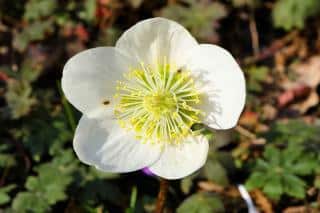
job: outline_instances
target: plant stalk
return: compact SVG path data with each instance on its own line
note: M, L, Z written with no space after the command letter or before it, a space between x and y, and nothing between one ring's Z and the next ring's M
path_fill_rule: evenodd
M160 187L158 195L156 204L156 208L155 213L163 213L164 208L167 195L169 185L169 181L166 179L160 178Z

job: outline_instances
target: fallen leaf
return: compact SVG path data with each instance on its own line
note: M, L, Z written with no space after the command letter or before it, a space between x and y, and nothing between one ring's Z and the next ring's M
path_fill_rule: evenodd
M311 90L311 89L308 85L300 84L292 88L285 91L280 95L279 95L277 100L278 102L278 107L282 108L298 100L308 96L310 94Z
M84 41L84 42L88 41L89 37L89 33L88 32L82 24L80 24L76 26L74 33L79 39L80 41Z
M0 81L5 81L5 82L9 80L9 76L4 72L0 71Z
M311 207L303 206L297 206L293 207L289 207L285 209L284 209L283 213L318 213L318 210L310 208Z
M235 186L225 187L219 186L221 185L216 184L211 181L200 181L198 184L199 188L202 190L210 192L214 192L228 196L233 197L240 197L240 194L238 190Z
M271 202L268 199L261 191L257 189L250 192L250 194L254 200L257 205L259 206L262 211L262 212L267 213L272 213L274 212L272 206Z
M273 106L269 104L267 104L263 106L262 109L262 115L264 119L268 120L272 120L276 118L277 114L277 109Z
M250 127L255 126L258 122L258 114L256 112L250 111L244 111L239 121L239 124L241 125L248 126L252 126Z
M316 91L314 89L305 100L300 103L295 104L293 107L293 108L297 110L301 113L303 114L307 112L308 109L312 107L317 105L319 102L319 97Z
M298 82L300 82L312 88L314 88L318 86L320 82L320 55L317 55L312 57L304 63L301 63L296 65L292 67L293 71L299 75Z

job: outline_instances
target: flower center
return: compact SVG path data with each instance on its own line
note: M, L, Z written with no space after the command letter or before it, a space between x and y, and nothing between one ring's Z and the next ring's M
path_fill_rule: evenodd
M155 118L158 118L162 116L169 115L170 113L174 113L177 109L177 100L175 95L165 91L161 91L150 95L146 95L144 98L144 105L145 109L151 113Z
M189 135L194 133L191 129L192 125L200 122L199 116L203 114L200 110L196 108L200 101L200 95L195 87L193 79L189 72L185 70L177 70L168 64L159 65L152 69L142 64L139 69L133 69L124 75L126 81L118 82L117 89L118 91L115 97L119 99L114 112L116 117L123 128L134 131L137 137L143 141L177 143Z

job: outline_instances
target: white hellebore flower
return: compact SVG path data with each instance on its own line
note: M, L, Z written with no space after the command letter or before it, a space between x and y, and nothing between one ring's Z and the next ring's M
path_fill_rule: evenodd
M245 82L243 72L229 52L217 46L209 44L198 44L185 28L173 21L162 18L153 18L139 22L124 33L117 42L115 47L98 47L81 52L70 59L64 67L62 81L62 88L68 100L79 110L83 113L76 130L73 145L78 158L85 163L107 172L129 172L148 167L156 175L169 179L175 179L182 178L194 172L204 165L208 151L208 142L205 137L189 128L196 123L203 123L214 129L226 129L234 127L244 106L245 98Z

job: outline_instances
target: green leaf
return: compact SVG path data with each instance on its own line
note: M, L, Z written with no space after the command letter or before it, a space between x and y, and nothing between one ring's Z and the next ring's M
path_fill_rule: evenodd
M190 30L192 34L200 39L206 40L210 37L217 36L214 27L212 23L226 16L227 12L224 6L217 2L210 3L206 3L201 1L200 2L195 0L188 0L189 6L184 6L177 4L173 4L165 8L161 11L161 15L168 18L172 19L178 22Z
M294 163L295 165L297 160L301 161L300 160L300 158L302 154L303 149L302 151L301 147L287 147L286 149L282 151L282 157L281 155L282 161L282 165L289 167L292 167L293 165Z
M184 194L188 194L190 191L193 184L193 178L189 177L185 177L187 178L183 178L180 183L180 185L181 189Z
M249 178L246 182L246 189L247 187L249 191L250 190L258 188L262 188L265 184L267 181L267 177L265 173L259 172L254 172Z
M304 176L314 174L315 171L319 162L315 157L314 153L307 152L302 149L301 146L289 146L281 150L271 144L267 145L263 154L264 159L258 158L255 163L252 173L246 183L247 188L250 189L261 188L267 196L275 200L279 200L283 194L300 199L304 198L306 182L304 178L299 177L299 175Z
M12 184L13 185L10 185L0 188L0 205L6 204L10 202L11 199L9 195L8 194L11 190L15 188L16 186Z
M226 169L222 165L214 154L209 154L208 157L207 161L203 168L203 173L204 175L207 179L219 184L223 186L227 186L229 183L229 182Z
M264 158L273 166L276 166L280 164L281 160L281 154L279 150L272 146L267 146L263 154Z
M271 167L269 163L270 162L268 162L263 159L257 159L255 163L257 164L255 166L256 170L263 171L269 171L267 170L271 168Z
M285 193L291 196L302 199L305 197L305 183L299 178L293 175L289 174L284 174L283 177L283 182L284 186L283 188Z
M44 39L47 32L48 33L52 33L53 31L53 21L49 19L45 21L37 21L32 23L28 26L26 27L20 32L14 36L13 43L13 47L16 49L21 52L25 50L30 42Z
M319 139L320 135L320 129L318 124L313 125L305 123L301 120L297 119L293 119L286 122L277 122L272 126L270 130L265 136L267 139L269 141L283 147L284 146L291 147L293 148L287 151L292 152L287 154L286 158L296 158L295 155L299 154L298 152L303 148L303 152L307 151L317 154L316 150L320 150L320 143Z
M187 213L185 212L192 213L220 213L225 212L224 206L220 198L212 194L204 193L198 193L189 197L178 207L177 212L178 213Z
M91 22L95 21L96 6L97 4L96 0L87 0L85 1L84 2L84 8L83 10L79 12L79 17L86 21L90 23Z
M75 159L71 150L64 150L58 155L49 163L43 163L34 170L39 174L36 176L29 176L26 181L25 186L28 191L18 193L13 202L13 209L19 212L27 212L35 210L37 212L48 212L53 205L60 201L67 199L66 191L73 179L73 174L76 168L76 163Z
M320 1L316 0L278 0L275 5L273 11L273 21L275 26L278 27L282 28L288 31L294 28L302 29L304 26L306 19L310 17L315 15L320 12Z
M19 192L13 201L12 205L12 209L16 212L23 213L33 212L38 213L48 212L50 210L50 206L48 204L44 199L45 197L38 196L37 194L29 192Z
M267 194L270 198L277 200L279 199L283 192L283 187L281 181L281 176L277 175L274 175L270 177L266 183L263 188L263 192Z
M305 159L300 159L300 161L297 161L296 164L292 165L291 170L294 174L301 175L308 175L312 174L318 164L318 162L313 158L303 158Z
M265 82L269 72L269 68L264 66L256 67L258 66L252 66L246 70L246 72L248 75L248 90L252 92L262 92L263 88L262 87L262 83Z
M17 164L16 163L15 155L12 154L9 150L9 146L6 144L1 144L0 147L0 168L8 168L12 167ZM10 154L8 154L9 152Z
M8 81L8 88L5 97L9 108L13 119L17 119L27 114L28 114L31 109L32 106L36 103L36 99L35 98L32 94L32 88L30 84L26 82L20 82L15 80L12 80Z
M59 114L51 115L46 108L41 114L36 114L32 113L28 119L28 123L23 123L19 130L15 132L16 139L22 141L24 145L29 151L32 155L32 158L36 161L40 161L43 155L49 152L50 155L55 156L60 152L62 148L66 143L72 139L72 133L73 132L69 131L67 120L62 113L62 111L56 113ZM42 116L44 117L42 120L38 118ZM41 131L38 130L41 129Z
M25 81L29 83L31 83L38 79L38 78L40 75L42 70L39 68L38 68L32 64L32 60L28 59L27 59L22 63L21 68L19 71L19 75L18 79L21 81Z
M62 200L66 199L66 195L65 193L66 187L70 184L72 180L71 176L63 174L57 168L49 166L50 167L43 167L37 171L39 172L39 177L29 177L27 180L26 184L26 188L30 191L36 192L44 197L50 205Z
M318 189L320 189L320 176L317 175L314 180L314 186Z
M26 3L25 8L24 19L29 20L29 21L39 19L39 18L51 15L55 9L57 5L57 2L53 0L31 0Z

